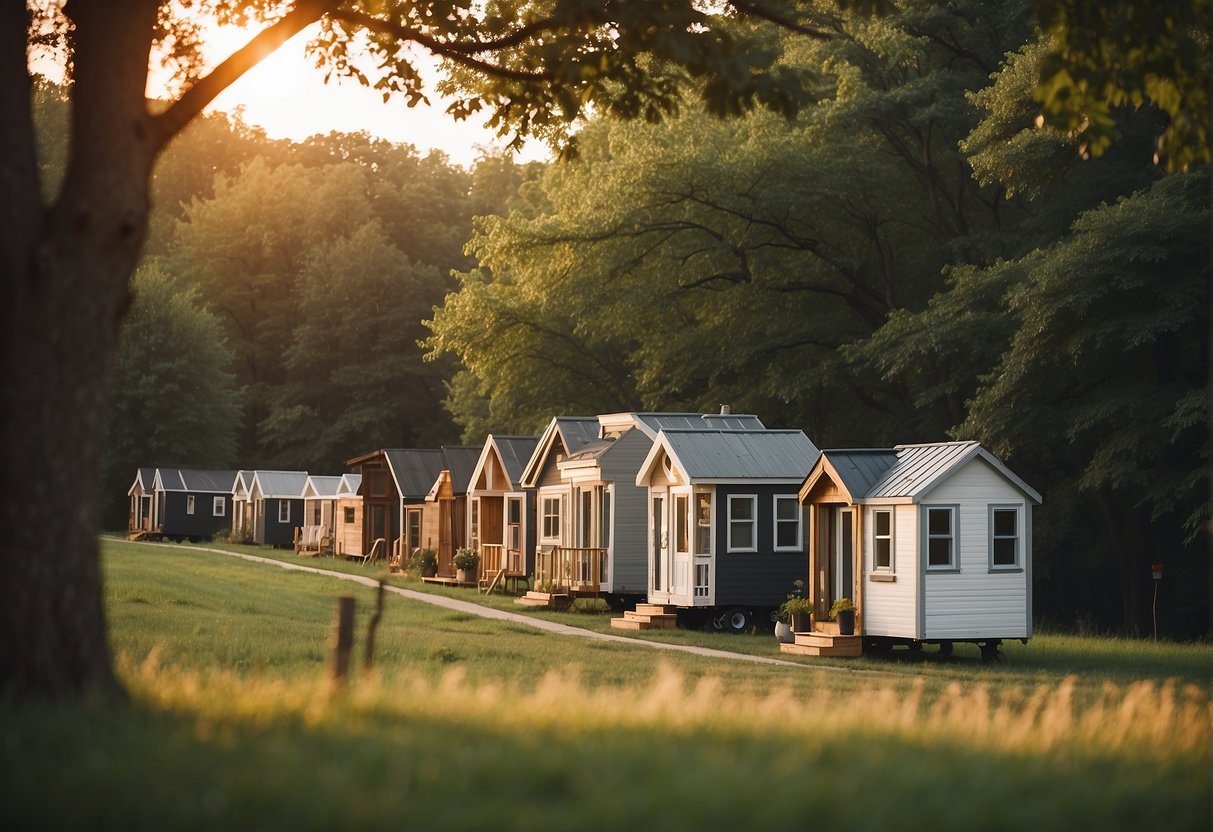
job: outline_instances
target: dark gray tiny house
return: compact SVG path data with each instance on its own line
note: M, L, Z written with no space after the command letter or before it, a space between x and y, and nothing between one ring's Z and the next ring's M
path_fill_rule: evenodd
M170 469L162 468L156 471L153 488L154 498L152 511L156 527L164 536L177 541L210 539L216 533L228 529L232 508L232 490L237 472L228 470Z
M688 623L711 621L717 628L744 631L777 607L792 590L796 580L807 582L805 514L798 501L798 488L820 454L802 431L765 430L670 429L660 431L636 478L636 485L648 488L649 603L676 609Z
M302 527L304 520L304 491L308 477L307 471L262 471L254 471L248 490L248 499L253 505L253 539L254 543L293 548L296 527Z

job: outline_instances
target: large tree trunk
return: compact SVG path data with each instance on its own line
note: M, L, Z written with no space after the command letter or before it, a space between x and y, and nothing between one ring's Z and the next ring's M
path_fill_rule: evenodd
M105 625L96 541L105 377L114 350L120 319L128 303L128 283L146 232L148 179L157 144L145 106L144 89L156 2L136 0L103 3L73 0L67 9L76 25L71 151L62 191L50 208L44 208L32 154L21 151L20 130L32 139L28 78L12 59L14 17L9 3L2 21L0 76L5 117L19 110L24 85L24 125L5 127L4 145L17 148L13 178L5 177L4 293L0 297L4 361L2 446L5 454L0 571L0 688L21 697L55 698L115 689ZM24 64L24 32L16 53Z

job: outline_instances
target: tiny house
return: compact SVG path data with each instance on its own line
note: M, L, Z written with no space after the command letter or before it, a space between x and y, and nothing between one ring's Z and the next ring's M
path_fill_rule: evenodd
M156 468L139 468L132 484L128 490L128 495L130 506L128 516L128 537L133 538L156 531L153 520L154 485Z
M324 476L310 475L305 484L303 494L304 507L303 514L303 523L299 530L298 538L295 543L296 551L309 554L334 554L334 534L338 493L342 480L342 476Z
M304 502L303 495L308 477L307 471L263 471L253 471L247 495L253 507L253 543L289 548L294 545L295 529L304 523Z
M423 532L418 545L426 549L433 549L437 556L437 579L453 580L457 574L453 559L456 551L467 546L467 497L472 475L481 452L481 448L469 446L443 446L444 466L424 501L421 522Z
M252 543L254 526L254 505L249 496L249 490L252 483L254 471L248 470L238 470L236 474L232 489L232 507L231 530L234 539Z
M796 634L797 644L782 646L787 651L823 655L858 655L865 645L883 650L895 645L937 644L948 655L956 642L978 643L984 658L995 658L1002 639L1028 639L1032 634L1032 507L1041 503L1041 496L976 441L895 446L889 449L825 450L802 485L798 496L810 515L809 551L810 595L815 607L814 633ZM856 610L856 632L848 638L823 621L833 601L850 597Z
M534 492L524 489L521 481L523 471L534 453L539 438L534 436L497 436L489 434L471 475L467 496L467 532L469 546L479 554L479 576L491 582L531 576L534 567Z
M693 428L660 430L634 481L647 490L648 611L662 617L677 614L679 621L691 626L708 624L717 629L744 633L775 609L793 589L795 581L808 578L804 554L804 517L797 496L799 487L820 453L802 431ZM611 624L627 628L638 621L631 613Z
M358 494L361 482L361 475L347 473L342 476L337 491L334 535L334 553L338 556L353 556L362 554L362 499Z
M216 532L226 529L229 521L233 483L236 475L236 471L222 471L157 468L153 483L153 498L152 506L154 527L166 537L179 542L187 538L195 541L211 538Z

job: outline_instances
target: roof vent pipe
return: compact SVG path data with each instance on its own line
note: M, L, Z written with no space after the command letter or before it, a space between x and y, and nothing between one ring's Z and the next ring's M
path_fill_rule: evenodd
M727 404L721 404L720 411L720 415L724 416L725 415L731 415L731 407Z

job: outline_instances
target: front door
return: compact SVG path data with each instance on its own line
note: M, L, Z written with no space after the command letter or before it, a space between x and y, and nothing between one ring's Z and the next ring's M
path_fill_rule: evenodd
M652 601L658 600L663 601L668 600L669 589L667 560L669 555L668 534L668 522L665 507L665 494L652 495L650 519L651 523L650 535L651 539L650 546L652 569L652 595L660 598L649 598Z

